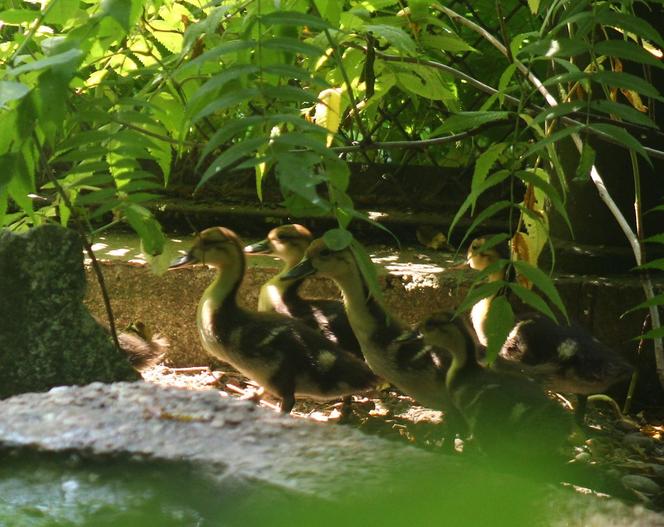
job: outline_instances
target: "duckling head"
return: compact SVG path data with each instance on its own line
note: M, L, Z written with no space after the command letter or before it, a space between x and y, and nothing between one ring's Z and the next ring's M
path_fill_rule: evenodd
M484 237L480 237L473 240L470 245L467 252L467 262L470 267L475 270L482 271L500 259L501 255L496 246L483 250L483 246L487 243L488 239Z
M257 243L244 247L244 252L250 254L265 254L275 256L286 262L290 265L294 265L300 261L304 255L306 250L313 238L311 232L304 226L297 224L290 224L277 227L273 229L268 233L267 238Z
M429 345L446 349L451 352L455 350L463 350L466 348L468 331L463 322L459 317L455 317L454 313L445 311L441 311L429 317L418 326L418 331L423 335L425 342Z
M199 234L196 238L193 245L186 254L172 262L168 269L174 269L199 264L204 264L218 268L222 268L239 260L243 260L242 244L236 234L229 229L222 227L215 227L206 229Z
M290 270L283 278L285 279L298 278L315 274L337 280L342 279L347 276L357 272L357 264L351 250L347 248L340 250L336 250L330 249L321 237L311 242L301 262Z

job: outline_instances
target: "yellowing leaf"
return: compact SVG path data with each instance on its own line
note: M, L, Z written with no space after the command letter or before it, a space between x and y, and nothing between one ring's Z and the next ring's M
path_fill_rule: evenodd
M644 105L640 96L637 92L633 90L621 89L621 93L625 96L633 107L637 110L644 113L647 112L648 108L646 105Z
M332 88L321 91L318 97L319 101L316 105L314 118L317 125L322 127L328 130L327 142L327 146L331 146L341 121L341 110L342 94L343 90L340 88Z

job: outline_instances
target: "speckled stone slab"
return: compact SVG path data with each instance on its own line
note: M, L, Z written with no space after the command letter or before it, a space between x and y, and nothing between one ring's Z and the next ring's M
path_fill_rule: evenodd
M0 231L0 365L0 398L23 392L46 390L59 384L85 384L95 381L134 380L138 377L123 355L115 349L106 333L94 320L83 303L86 286L81 243L76 232L53 225L46 225L31 230L24 234L15 234L8 231Z

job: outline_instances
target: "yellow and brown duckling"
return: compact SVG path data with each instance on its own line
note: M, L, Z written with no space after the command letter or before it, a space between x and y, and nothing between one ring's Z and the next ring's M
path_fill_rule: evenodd
M477 359L476 343L465 323L459 318L454 318L453 314L442 312L427 319L418 328L427 344L448 350L452 357L452 363L447 373L446 384L452 400L466 421L475 440L486 454L498 458L535 459L556 458L559 450L564 444L573 427L571 418L562 407L546 396L538 384L520 375L494 371L481 366Z
M171 269L201 263L217 268L217 275L200 300L197 313L197 324L202 343L207 352L228 363L282 400L281 410L286 413L290 412L297 396L306 396L316 399L327 400L373 389L378 380L365 363L298 320L275 313L256 313L240 307L237 302L237 293L245 271L245 258L242 245L234 232L222 227L208 228L200 233L188 253L173 263Z
M410 328L387 311L383 303L371 293L367 282L350 247L340 250L331 250L322 239L317 239L311 243L302 261L285 275L286 279L301 278L315 274L332 279L340 288L349 322L361 346L362 352L367 363L375 373L424 405L436 409L443 409L449 422L448 437L463 428L456 410L450 403L445 384L445 377L450 358L445 351L427 346L421 338L416 340L407 337L412 333ZM453 447L453 441L448 441L447 447Z
M309 326L320 331L328 339L338 344L344 349L362 358L360 346L349 323L342 303L334 300L310 299L303 299L298 291L305 278L284 279L284 275L300 262L313 238L311 232L300 224L290 224L277 227L269 232L266 239L244 248L245 253L270 255L280 258L285 264L282 270L263 285L260 290L258 304L258 312L275 312L302 320Z
M543 314L530 312L516 315L517 322L499 353L496 367L509 369L516 368L541 382L547 389L557 392L577 394L578 400L576 412L577 423L583 422L588 395L603 393L612 386L629 378L633 368L623 357L578 325L559 325ZM483 250L486 238L477 238L471 243L467 255L467 261L471 268L482 271L502 258L510 257L498 247ZM486 345L484 325L491 303L495 297L494 295L478 301L471 311L471 319L481 345ZM505 280L504 265L488 276L489 281Z

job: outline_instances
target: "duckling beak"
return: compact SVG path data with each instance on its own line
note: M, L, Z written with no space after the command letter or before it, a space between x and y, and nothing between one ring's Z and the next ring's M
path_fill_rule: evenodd
M417 341L422 338L422 334L418 328L406 331L399 335L395 340L395 342L400 343L408 343L412 342Z
M296 265L292 268L286 273L281 276L281 280L289 280L303 278L315 274L316 270L313 266L310 260L304 258L300 263Z
M243 251L248 254L266 254L271 252L269 241L265 239L261 241L244 247Z
M176 259L171 262L168 268L170 270L190 266L194 264L199 263L199 261L190 251L188 253Z

